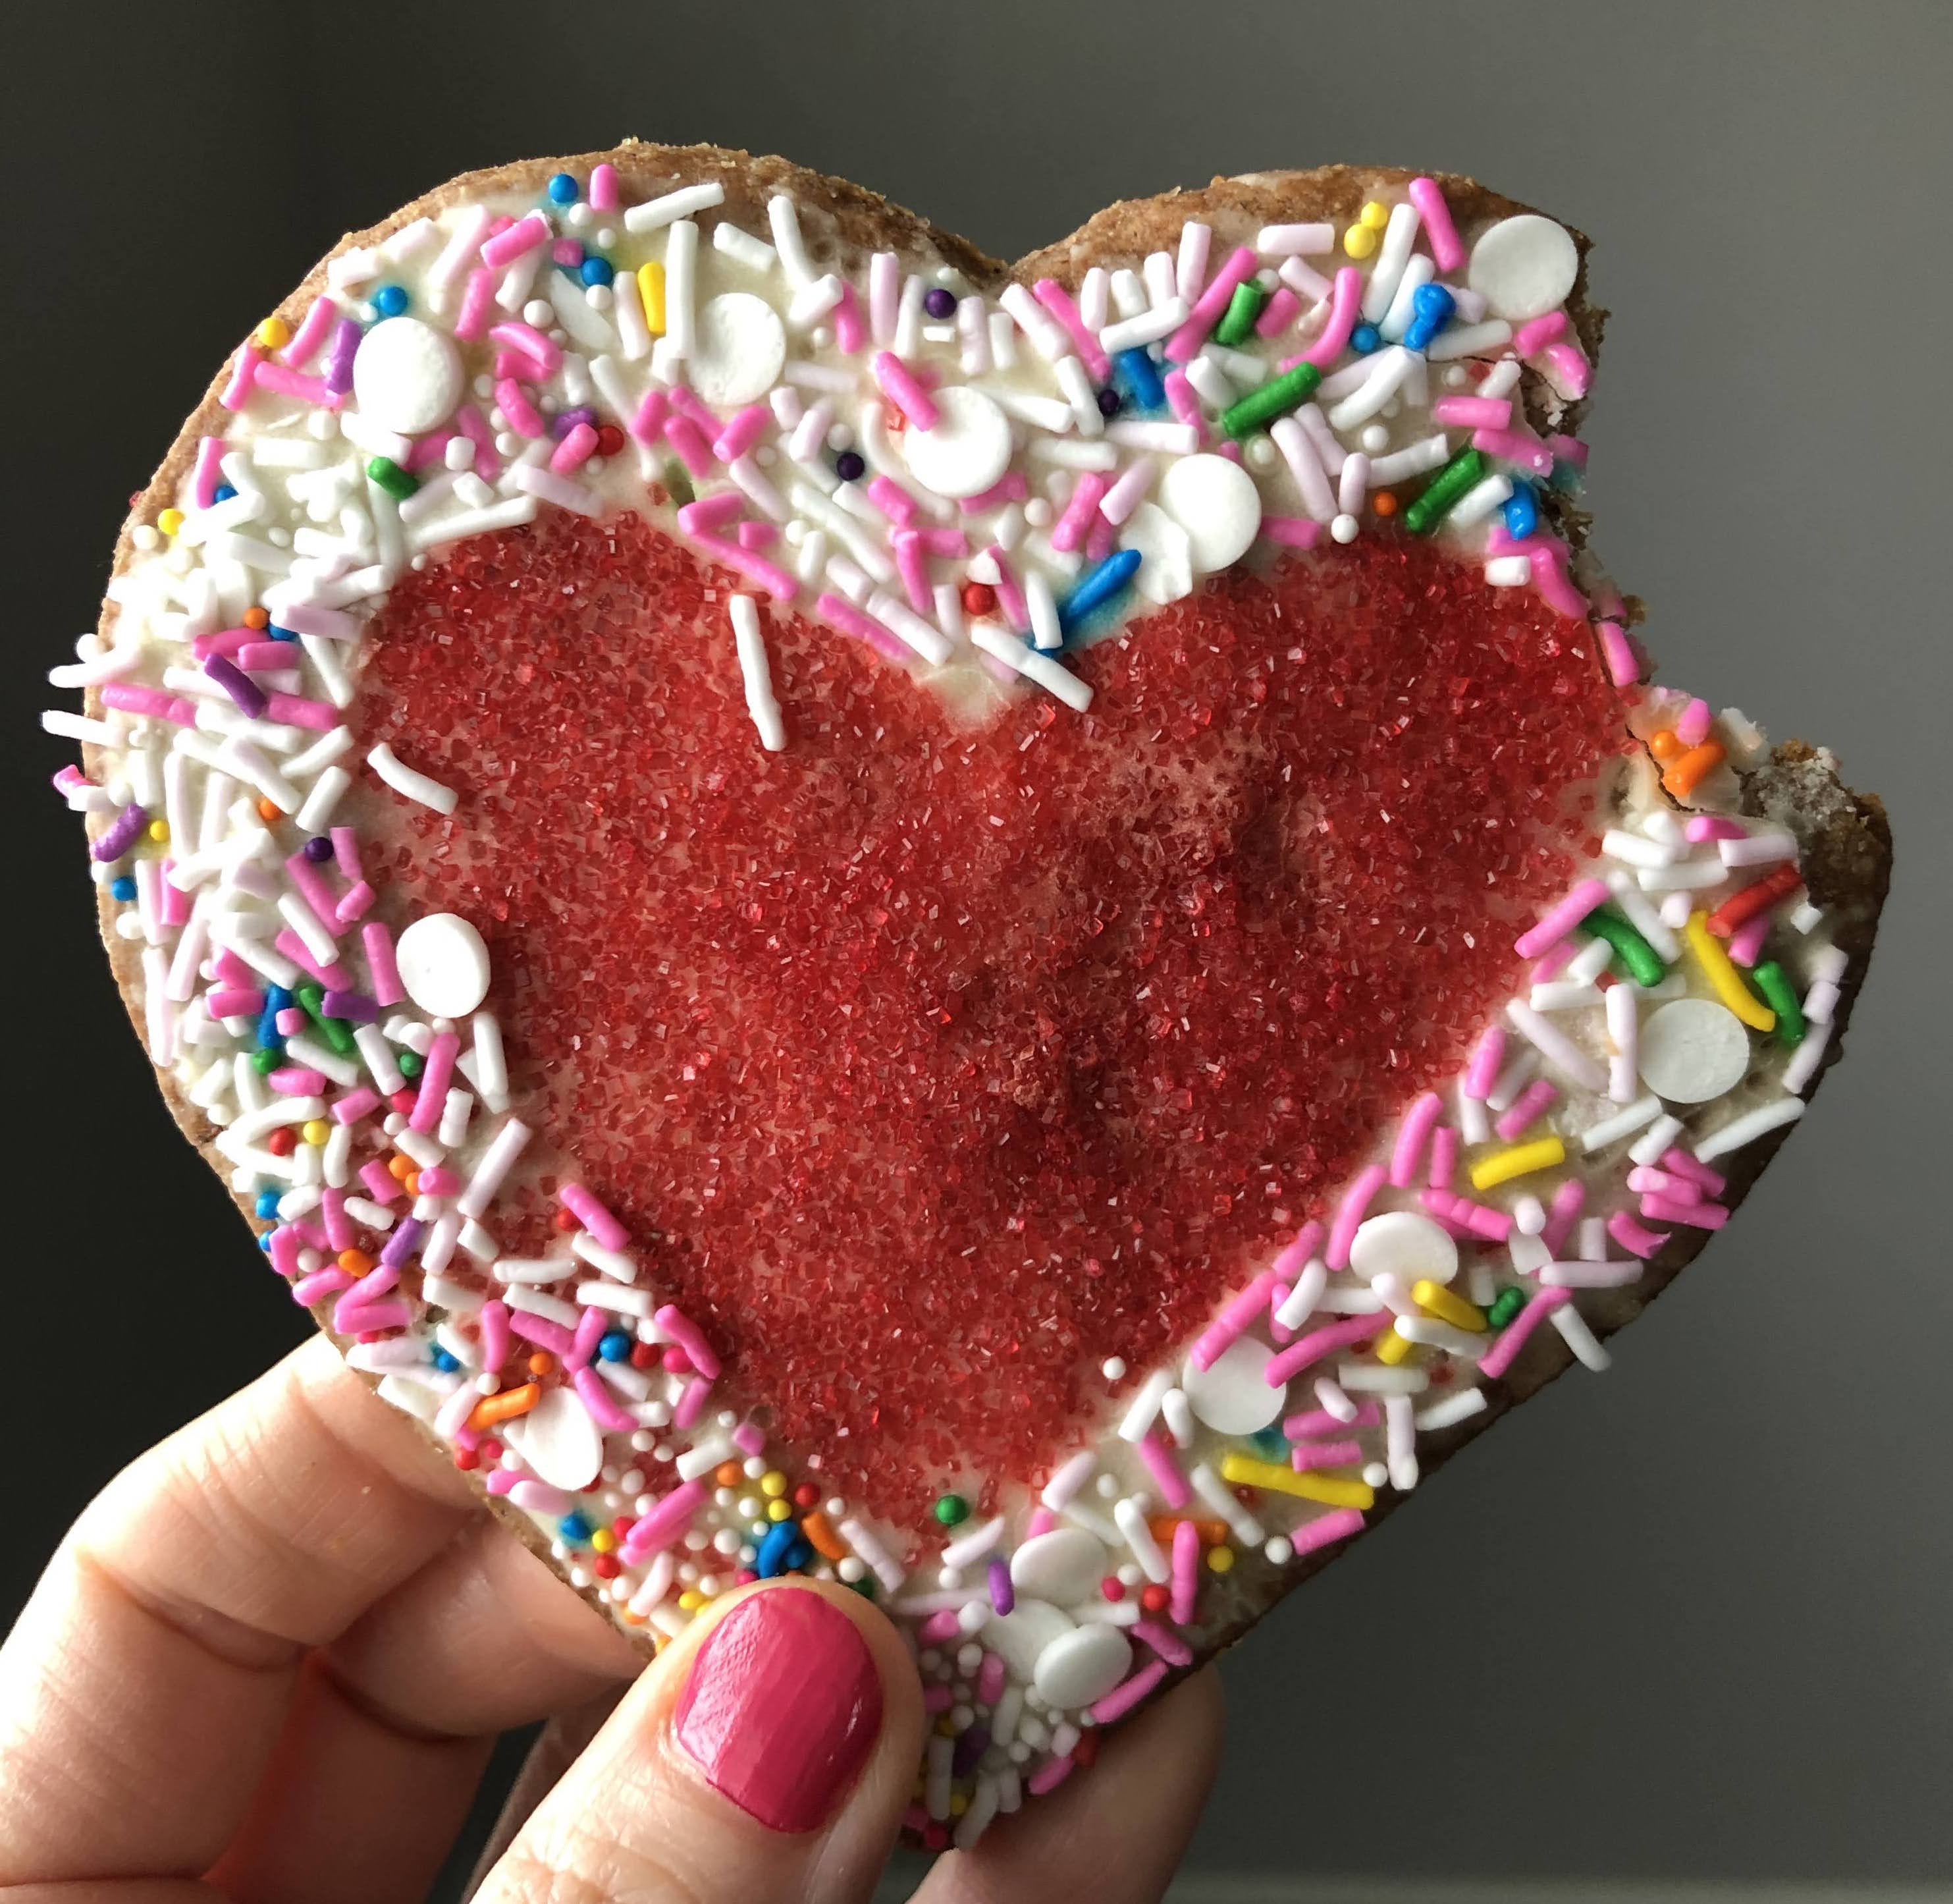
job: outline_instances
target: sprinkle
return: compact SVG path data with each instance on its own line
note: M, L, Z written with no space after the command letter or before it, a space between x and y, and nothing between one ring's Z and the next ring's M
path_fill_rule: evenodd
M1565 1289L1544 1289L1525 1303L1516 1317L1504 1328L1497 1343L1480 1361L1480 1370L1487 1379L1495 1379L1504 1375L1538 1325L1556 1308L1571 1300Z
M1804 1114L1807 1105L1800 1096L1788 1095L1738 1116L1695 1143L1694 1157L1702 1163L1745 1146L1762 1136L1798 1121Z
M1333 1507L1361 1510L1374 1505L1375 1490L1365 1482L1338 1479L1308 1473L1299 1473L1271 1463L1230 1454L1221 1462L1221 1478L1231 1485L1256 1488Z
M1607 1080L1604 1071L1549 1021L1523 1001L1516 999L1507 1002L1506 1015L1512 1025L1534 1046L1547 1062L1562 1072L1572 1083L1583 1090L1597 1093L1605 1090Z
M1219 421L1227 435L1237 440L1255 432L1306 403L1321 381L1321 373L1312 362L1305 362L1274 378L1224 410Z
M1755 998L1730 959L1726 949L1710 932L1709 915L1698 910L1690 914L1686 929L1688 946L1722 1003L1745 1024L1760 1031L1769 1032L1775 1027L1775 1013Z
M1448 461L1419 496L1401 512L1404 525L1412 534L1429 535L1484 478L1486 468L1482 454L1475 448L1466 448Z
M367 761L378 776L393 790L443 815L452 814L458 803L458 794L433 779L409 767L399 760L389 744L381 742L369 750Z
M766 653L755 603L751 597L736 594L732 597L729 606L748 711L763 746L768 751L780 751L785 745L786 736L780 707L772 687Z

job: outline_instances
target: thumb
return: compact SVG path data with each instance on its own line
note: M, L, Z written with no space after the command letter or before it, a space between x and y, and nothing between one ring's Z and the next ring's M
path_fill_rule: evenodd
M850 1904L870 1898L896 1837L922 1751L922 1693L914 1662L892 1626L861 1596L832 1585L795 1579L762 1582L717 1601L660 1654L511 1842L477 1893L478 1904L510 1904L541 1896L657 1904L767 1904L776 1899Z

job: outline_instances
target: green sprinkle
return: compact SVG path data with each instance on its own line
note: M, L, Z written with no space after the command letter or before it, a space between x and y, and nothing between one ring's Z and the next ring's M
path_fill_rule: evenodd
M1500 1293L1486 1313L1488 1322L1494 1328L1503 1328L1513 1319L1524 1306L1526 1297L1519 1288L1509 1288Z
M859 1579L848 1583L854 1591L866 1599L872 1600L875 1598L876 1589L874 1576L865 1572Z
M941 1497L935 1504L933 1513L939 1523L945 1526L955 1526L967 1519L970 1511L969 1505L963 1497L952 1493Z
M688 475L681 465L672 460L667 460L662 466L661 479L673 503L680 507L687 506L695 499L695 491Z
M1447 513L1482 478L1485 472L1484 457L1476 449L1467 447L1440 469L1425 489L1402 512L1404 525L1412 534L1426 534L1433 531Z
M1751 975L1755 987L1776 1013L1775 1036L1785 1047L1795 1047L1805 1036L1806 1024L1795 990L1780 965L1773 960L1757 964Z
M307 982L296 987L294 995L330 1048L340 1056L353 1056L357 1050L349 1027L343 1021L327 1016L323 1011L324 987L316 982Z
M1666 971L1661 959L1641 933L1624 917L1610 907L1602 906L1588 914L1581 923L1580 929L1607 942L1625 967L1634 983L1649 987L1660 983Z
M1227 309L1213 333L1214 342L1230 348L1244 343L1252 334L1252 328L1268 302L1269 293L1257 282L1251 279L1236 286Z
M1223 412L1219 422L1229 437L1238 439L1256 431L1277 418L1296 409L1312 395L1321 381L1321 373L1312 365L1304 362L1253 391Z
M412 1078L419 1075L423 1063L418 1055L410 1050L403 1049L396 1055L396 1065L403 1077Z
M414 494L418 488L418 480L387 456L376 456L369 460L365 471L372 482L397 501L403 501Z
M273 1071L281 1067L285 1060L281 1049L265 1046L252 1052L252 1062L254 1069L261 1075L268 1075Z
M1291 1445L1277 1428L1270 1427L1256 1432L1248 1438L1249 1444L1262 1457L1271 1460L1285 1460Z

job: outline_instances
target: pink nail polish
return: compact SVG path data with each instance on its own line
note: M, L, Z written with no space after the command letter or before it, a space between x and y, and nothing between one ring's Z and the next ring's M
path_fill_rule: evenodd
M749 1596L715 1626L696 1657L676 1714L675 1736L716 1790L772 1830L809 1832L825 1823L861 1768L880 1728L882 1692L873 1657L854 1622L813 1591L780 1587Z

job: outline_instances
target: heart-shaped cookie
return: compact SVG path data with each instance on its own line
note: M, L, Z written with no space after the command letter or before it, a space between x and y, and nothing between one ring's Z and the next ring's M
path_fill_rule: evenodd
M908 1623L939 1714L914 1824L929 1843L959 1842L1091 1759L1093 1736L1227 1641L1478 1430L1634 1315L1726 1218L1805 1103L1863 974L1889 861L1882 814L1809 748L1768 749L1742 715L1647 686L1622 606L1582 547L1577 427L1598 334L1573 234L1463 179L1343 169L1259 176L1117 208L1012 269L848 185L742 154L636 145L463 177L341 246L236 354L131 515L99 632L57 682L89 692L63 791L87 815L111 959L179 1121L231 1184L293 1296L574 1586L652 1646L737 1582L798 1568L851 1581Z

